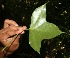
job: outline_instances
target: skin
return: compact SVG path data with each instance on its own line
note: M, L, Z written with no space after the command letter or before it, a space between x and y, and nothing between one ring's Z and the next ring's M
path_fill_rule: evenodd
M0 49L0 58L4 58L4 55L2 51Z
M28 29L25 27L27 26L19 26L16 22L12 20L7 19L4 21L4 25L3 29L0 30L0 42L5 46L7 46L12 38L11 36L18 34L24 34L24 30ZM17 49L18 49L19 45L19 41L20 35L19 35L12 44L9 48L7 54L8 55L12 53ZM0 49L0 58L5 58L3 57L6 52L6 50L4 54Z

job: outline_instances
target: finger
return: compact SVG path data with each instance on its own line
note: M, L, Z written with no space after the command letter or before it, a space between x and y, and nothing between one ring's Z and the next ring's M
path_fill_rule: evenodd
M18 25L15 21L7 19L4 21L4 28L5 28L11 25L18 26Z
M23 30L26 30L28 28L25 26L23 26Z
M16 50L18 49L19 45L19 43L15 44L17 45L13 44L9 49L7 55L11 54Z
M6 37L3 37L1 38L1 42L4 46L7 46L8 44L14 45L15 46L16 44L19 43L19 38L20 38L20 36L17 36L16 38L11 37L11 38L6 38ZM6 35L7 36L7 35ZM13 40L13 41L12 40ZM12 42L11 42L12 41Z
M23 26L23 30L21 33L22 34L26 33L24 31L25 30L28 28L25 26Z
M13 26L11 27L10 25L11 29L11 30L15 30L16 34L21 34L22 31L25 30L23 27L19 26ZM10 33L9 29L8 32Z
M0 30L0 33L10 32L11 30L15 30L13 31L18 30L18 27L16 26L10 26L8 27L7 27L3 29Z
M9 30L11 31L7 31L6 34L10 35L8 36L10 37L16 34L17 34L15 30Z
M16 34L16 31L11 29L6 28L0 31L0 40L3 39L1 40L6 39L7 39L7 38ZM6 30L5 31L5 29L6 29Z
M11 44L9 47L8 52L9 53L11 53L16 50L19 46L19 41L20 35L16 38L15 39ZM7 41L4 42L4 46L8 45L9 43L10 45L10 41L14 38L8 38Z
M20 31L26 30L27 27L25 26L21 27L23 26L9 26L9 28L13 30Z
M11 26L13 27L8 27L3 29L0 31L1 35L1 38L3 35L3 38L7 38L16 34L21 34L22 30L23 32L23 27Z
M9 44L11 45L7 47L8 49L7 55L13 53L17 48L18 50L19 44L19 37L15 38L13 42L10 41L14 38L8 38L6 42L5 40L3 43L4 46L10 45ZM6 52L6 51L5 50L5 52Z
M4 41L6 41L9 36L10 35L4 33L0 35L0 42L4 43Z
M16 34L23 34L24 33L23 29L24 31L26 29L25 25L24 27L12 26L11 26L6 28L5 28L0 31L0 32L3 37L3 34L5 38L7 38ZM23 31L23 32L22 33L22 31Z
M19 29L15 32L18 34L20 34L24 33L24 29L25 31L27 27L25 26L21 27L21 26L17 28Z
M14 41L10 47L9 50L11 52L15 51L19 46L19 42L20 34Z

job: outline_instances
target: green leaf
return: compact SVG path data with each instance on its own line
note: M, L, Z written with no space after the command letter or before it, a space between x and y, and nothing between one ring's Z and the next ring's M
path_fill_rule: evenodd
M31 20L31 24L29 30L29 42L32 48L39 53L40 53L41 41L44 39L51 39L61 34L62 33L56 25L52 23L47 22L46 19L46 4L45 4L41 6L36 9L35 10L32 15Z

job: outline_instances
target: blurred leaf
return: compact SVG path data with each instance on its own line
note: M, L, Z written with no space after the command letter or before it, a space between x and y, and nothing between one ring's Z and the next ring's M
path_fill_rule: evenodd
M31 24L29 30L29 42L32 48L39 53L40 52L41 42L43 39L51 39L61 34L62 33L56 25L52 23L47 22L46 19L46 4L45 4L41 6L36 9L35 10L32 15L31 20Z

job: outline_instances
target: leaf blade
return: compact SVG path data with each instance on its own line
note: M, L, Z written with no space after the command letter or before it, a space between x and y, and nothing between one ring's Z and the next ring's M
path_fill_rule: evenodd
M31 18L31 25L30 25L30 29L29 29L29 41L31 46L34 50L37 51L38 53L40 53L41 42L43 39L51 39L61 34L62 32L61 30L59 30L59 28L54 24L53 23L50 23L46 21L46 4L43 5L39 7L33 13ZM40 12L38 12L40 10ZM36 15L37 13L38 15ZM36 15L36 16L35 15ZM37 16L37 17L36 16ZM35 18L36 17L36 18Z

